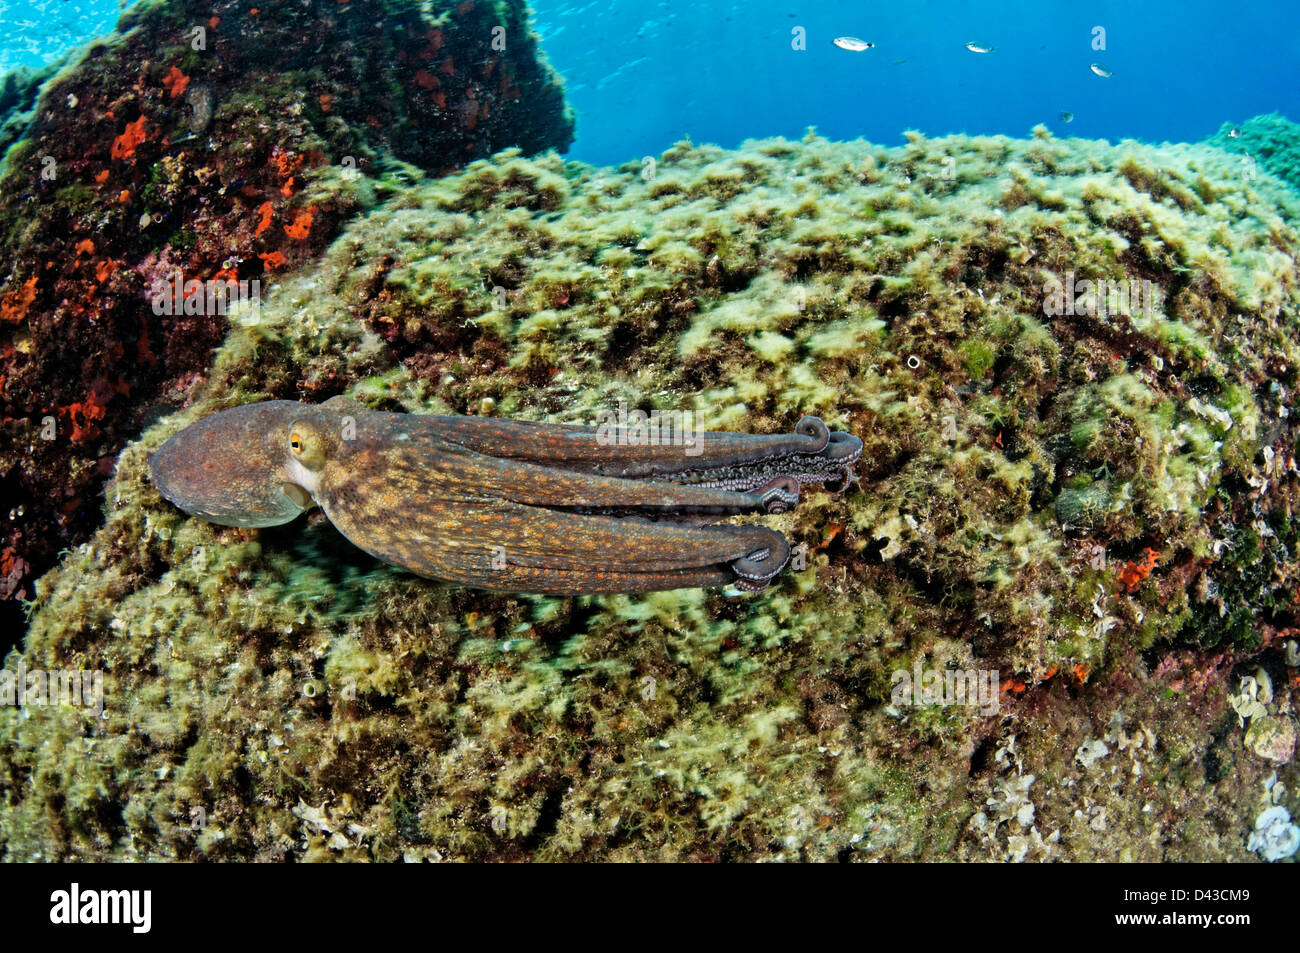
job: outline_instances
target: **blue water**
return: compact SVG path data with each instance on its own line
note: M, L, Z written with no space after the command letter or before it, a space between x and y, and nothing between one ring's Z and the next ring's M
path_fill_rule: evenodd
M0 74L21 65L40 66L62 54L70 48L112 29L124 5L116 0L0 0Z
M1300 5L1293 0L1253 0L1232 4L1192 0L1120 0L1082 3L1017 0L898 0L894 3L753 0L741 3L603 0L533 0L537 28L550 61L565 77L579 123L570 156L603 165L659 152L681 137L732 146L751 136L802 136L810 125L829 138L897 143L903 130L1023 135L1040 122L1062 135L1113 139L1196 140L1224 123L1275 110L1300 120ZM120 11L119 0L0 0L0 70L42 61L111 27ZM831 41L846 34L875 44L863 53L839 49ZM793 29L804 28L806 50L792 50ZM1105 28L1105 50L1092 49L1096 26ZM969 40L994 48L983 55L964 48ZM1112 72L1108 79L1090 72L1093 62Z

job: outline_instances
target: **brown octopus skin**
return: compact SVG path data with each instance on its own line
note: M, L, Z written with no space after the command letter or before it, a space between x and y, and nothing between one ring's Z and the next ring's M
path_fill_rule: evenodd
M786 565L790 551L783 535L756 525L709 525L734 514L775 511L795 504L802 482L849 483L862 442L847 434L829 432L817 418L803 418L794 435L701 434L697 453L678 445L610 445L608 431L507 420L380 413L341 397L316 406L287 401L262 402L216 413L175 434L150 459L151 478L164 497L189 514L226 525L258 527L287 523L315 501L338 530L358 547L387 563L433 579L493 590L564 595L649 591L734 584L759 590Z

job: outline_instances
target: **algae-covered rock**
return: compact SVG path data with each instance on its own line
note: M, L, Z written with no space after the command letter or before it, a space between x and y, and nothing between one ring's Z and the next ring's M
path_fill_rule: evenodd
M41 67L20 66L0 76L0 156L21 137L34 116L36 101L43 83L63 66L63 57Z
M1289 762L1294 754L1296 742L1296 729L1289 719L1270 716L1265 716L1251 720L1243 742L1257 755L1270 761L1281 763Z
M1300 200L1268 173L1243 179L1235 158L1209 146L1059 141L1040 130L1030 139L912 136L906 146L764 139L733 151L678 143L652 163L600 169L508 150L436 181L405 183L348 223L320 259L288 276L253 319L235 321L191 402L125 447L105 494L105 525L40 581L25 649L8 666L104 671L104 717L71 706L0 710L0 837L9 858L600 859L1248 859L1255 794L1270 763L1249 753L1227 696L1240 662L1271 669L1277 711L1293 703L1280 646L1295 618L1297 551L1294 398L1300 361ZM180 427L222 407L265 397L320 399L345 391L376 408L503 415L588 425L610 406L694 410L706 428L777 432L809 413L866 441L859 484L844 496L816 493L769 523L806 547L807 564L752 598L705 590L572 599L487 594L428 582L379 566L317 518L262 532L215 527L179 514L147 483L147 455ZM1278 767L1288 791L1300 790L1292 763Z
M1090 529L1099 523L1104 515L1109 501L1106 482L1093 483L1085 479L1084 483L1067 486L1056 498L1055 509L1058 520L1066 526Z
M1225 123L1215 135L1206 140L1209 144L1241 156L1241 175L1252 176L1260 169L1287 182L1295 189L1300 190L1300 126L1278 113L1253 117L1239 125Z

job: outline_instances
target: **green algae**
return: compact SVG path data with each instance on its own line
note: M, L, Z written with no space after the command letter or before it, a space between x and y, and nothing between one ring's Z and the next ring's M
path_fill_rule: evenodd
M1289 395L1295 388L1299 201L1269 175L1242 180L1233 158L1214 148L1057 141L1040 129L1032 140L910 136L907 146L765 140L736 151L676 144L647 179L640 165L605 170L507 151L440 180L396 179L313 266L280 284L257 316L237 315L208 379L185 410L153 427L121 454L100 532L41 581L23 657L29 666L103 668L109 707L101 724L69 709L0 714L6 784L0 831L8 857L402 859L1246 858L1247 792L1272 768L1244 751L1241 728L1225 727L1224 660L1199 649L1251 654L1296 597L1295 481ZM808 565L752 599L699 590L567 600L479 593L425 582L375 564L315 518L265 532L224 529L181 517L147 483L146 455L179 427L225 406L270 397L322 398L343 388L374 407L591 423L611 405L694 410L705 428L776 432L808 412L865 439L860 485L843 497L818 492L768 523L809 547ZM998 670L1008 686L996 717L963 707L890 705L891 672L913 667ZM1158 307L1049 315L1045 287L1070 275L1158 284ZM1177 839L1183 818L1211 818L1214 836ZM1105 735L1110 761L1075 760L1076 749ZM1147 546L1157 554L1149 575L1123 583Z

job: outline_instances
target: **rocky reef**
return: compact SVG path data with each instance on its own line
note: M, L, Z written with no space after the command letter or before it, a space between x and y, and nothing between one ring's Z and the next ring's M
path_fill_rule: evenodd
M37 97L43 84L63 66L61 59L40 69L24 66L4 74L0 79L0 155L23 135L34 116Z
M1259 168L1285 181L1295 189L1300 190L1300 126L1278 113L1272 113L1251 118L1239 125L1225 123L1215 135L1205 141L1209 144L1238 155L1242 176L1252 176Z
M131 7L114 35L97 42L52 78L11 75L0 88L0 144L21 134L0 172L0 480L9 513L0 542L0 605L12 609L63 547L82 542L98 524L102 484L123 444L160 412L185 401L227 332L223 298L215 309L207 284L238 283L244 297L318 257L346 221L408 179L447 171L511 145L530 152L569 146L573 125L558 78L541 58L520 0L414 3L383 0L321 0L262 8L244 0L156 0ZM177 290L160 300L156 282Z
M187 404L127 444L104 491L102 525L37 584L27 641L6 667L104 672L104 713L72 705L0 708L0 840L8 859L728 859L1259 860L1283 856L1297 804L1297 495L1295 394L1300 363L1300 200L1283 182L1215 147L1059 140L1041 128L1029 139L910 136L905 146L764 139L733 152L681 142L653 161L605 170L508 149L451 174L395 184L344 223L316 262L287 263L259 311L232 314L211 365L183 393ZM609 406L694 410L706 428L777 432L809 413L866 441L858 486L766 521L806 547L807 565L756 596L704 590L572 599L496 595L432 583L375 564L318 517L268 531L224 529L179 514L147 482L147 455L185 423L255 398L322 399L345 391L376 409L492 414L588 425ZM996 679L981 705L953 704L937 688L973 671Z

